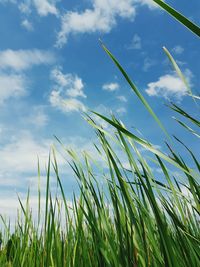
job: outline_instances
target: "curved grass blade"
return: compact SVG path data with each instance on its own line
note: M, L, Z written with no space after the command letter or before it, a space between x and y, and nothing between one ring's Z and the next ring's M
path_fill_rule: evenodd
M199 172L200 172L200 164L198 160L194 155L191 149L190 149L179 139L175 136L173 136L176 140L177 141L186 148L187 151L189 152L195 163Z
M149 151L160 157L169 163L178 168L187 174L190 175L190 170L187 169L182 166L173 159L155 148L149 143L143 139L138 137L119 124L100 114L96 112L92 112L95 114L100 117L118 130L123 133L127 136L133 139L134 141L142 146ZM88 121L92 126L100 130L106 134L107 134L107 132L99 127L99 126L93 123Z
M113 61L120 71L128 83L131 87L134 92L140 100L151 115L154 119L165 134L169 141L170 140L171 142L171 139L165 128L159 119L150 106L146 100L140 92L135 85L131 80L123 68L118 61L113 55L101 41L102 48L104 49L104 50L109 56Z
M185 77L179 67L174 59L166 47L163 47L163 49L169 59L173 66L176 72L186 87L187 88L188 94L191 94L192 96L192 92L188 82L187 81Z
M172 103L172 105L168 107L170 108L176 112L183 116L189 120L194 124L199 127L200 127L200 121L196 119L189 114L185 111L176 105Z
M189 131L194 135L199 138L200 138L200 135L197 133L190 127L181 121L174 117L172 118L177 121L180 125Z
M200 96L192 95L193 98L200 100ZM190 94L190 96L191 96L191 95Z
M173 8L172 7L161 0L152 0L156 3L168 13L174 18L181 23L187 28L199 37L200 37L200 27L195 24L192 22L187 18Z
M197 96L193 95L190 85L182 72L175 60L172 56L168 49L165 47L163 47L163 49L173 66L177 74L182 81L185 86L187 90L187 95L192 97L196 105L197 105L196 99L200 99Z

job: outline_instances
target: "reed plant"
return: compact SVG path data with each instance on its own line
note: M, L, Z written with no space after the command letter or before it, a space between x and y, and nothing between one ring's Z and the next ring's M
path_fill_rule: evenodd
M195 267L200 266L200 166L199 159L187 145L181 140L181 136L173 137L168 134L162 123L149 104L112 53L102 44L103 48L115 64L141 102L158 124L160 130L164 132L166 137L167 151L161 151L141 136L131 131L119 120L113 115L107 117L95 112L83 115L87 122L94 128L99 141L95 146L96 152L102 160L101 166L85 152L81 157L71 150L65 150L71 157L70 165L76 177L79 188L79 194L74 196L70 205L66 198L65 191L62 184L54 149L50 153L47 169L46 191L44 212L41 211L41 198L40 187L38 191L38 215L36 221L32 214L29 202L30 196L28 192L25 206L19 197L21 214L12 231L2 215L1 220L5 228L0 235L0 267L51 267L74 266L93 267L97 266L136 267L143 266ZM198 118L174 103L170 103L168 108L174 111L177 123L183 127L181 131L187 131L196 138L197 145L199 145L199 132L200 122ZM164 2L160 0L153 0L198 36L200 36L200 28ZM198 109L199 97L193 94L174 58L166 48L164 50L178 74L188 88L188 98L192 97L194 101L194 107ZM50 175L55 174L59 191L56 195L52 194L50 183ZM103 119L109 126L108 131L96 122L94 116ZM173 143L177 143L184 148L184 156L179 153ZM150 152L151 157L146 158L144 150ZM156 167L160 172L155 172L152 166ZM127 163L124 167L124 158ZM38 175L41 170L38 166Z

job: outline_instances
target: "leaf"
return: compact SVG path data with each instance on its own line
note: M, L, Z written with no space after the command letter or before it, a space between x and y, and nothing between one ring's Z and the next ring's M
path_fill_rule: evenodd
M134 92L140 100L151 115L154 119L165 134L169 141L170 140L171 142L171 139L165 128L162 124L161 122L150 106L146 100L134 84L131 80L128 75L118 61L113 55L106 47L101 41L101 44L105 52L106 52L116 65L120 71L123 75L126 80L131 87Z
M152 0L156 3L168 13L174 18L178 21L195 34L199 37L200 37L200 27L198 26L192 22L187 18L173 8L172 7L161 0Z

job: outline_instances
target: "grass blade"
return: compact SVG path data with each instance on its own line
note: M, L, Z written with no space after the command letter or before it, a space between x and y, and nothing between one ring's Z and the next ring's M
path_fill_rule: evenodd
M200 37L200 27L195 24L192 22L187 18L173 8L169 5L164 2L165 1L159 0L152 0L156 3L163 9L168 13L174 18L181 23L187 28L199 37Z

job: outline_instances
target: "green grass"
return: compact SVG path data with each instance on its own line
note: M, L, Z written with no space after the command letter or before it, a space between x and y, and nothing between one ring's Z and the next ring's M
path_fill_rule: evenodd
M97 113L85 114L85 118L94 128L100 143L95 144L96 152L102 158L103 168L85 152L81 157L73 151L66 151L71 157L70 165L77 179L80 193L74 197L70 205L66 198L60 177L54 149L51 151L47 167L47 175L45 204L42 208L40 185L38 189L38 210L37 221L32 214L29 202L31 196L28 192L25 206L19 198L21 214L18 218L12 233L9 225L1 215L1 220L4 226L0 238L0 267L43 267L82 266L86 267L105 266L133 267L142 266L196 267L200 265L200 165L199 160L194 154L191 149L184 144L180 137L171 137L164 128L163 124L131 80L121 65L108 49L103 45L104 49L114 62L146 109L147 109L167 138L168 142L166 153L156 148L148 141L132 132L120 121L113 115L109 118ZM181 131L186 131L194 137L198 145L200 121L183 108L172 103L169 107L175 114L177 123L183 127ZM161 1L154 0L198 36L199 28L175 11ZM187 83L181 71L169 51L164 49L178 74L188 87ZM108 131L96 123L94 119L94 114L107 122L114 131ZM50 175L56 176L59 193L53 195L50 185ZM182 156L174 147L176 142L185 150ZM190 88L188 94L194 98L194 107L198 108L198 98L192 95ZM151 158L144 156L142 149L151 153ZM128 162L126 167L123 163L124 159ZM40 176L40 168L38 163L38 176ZM153 170L153 165L159 172Z

